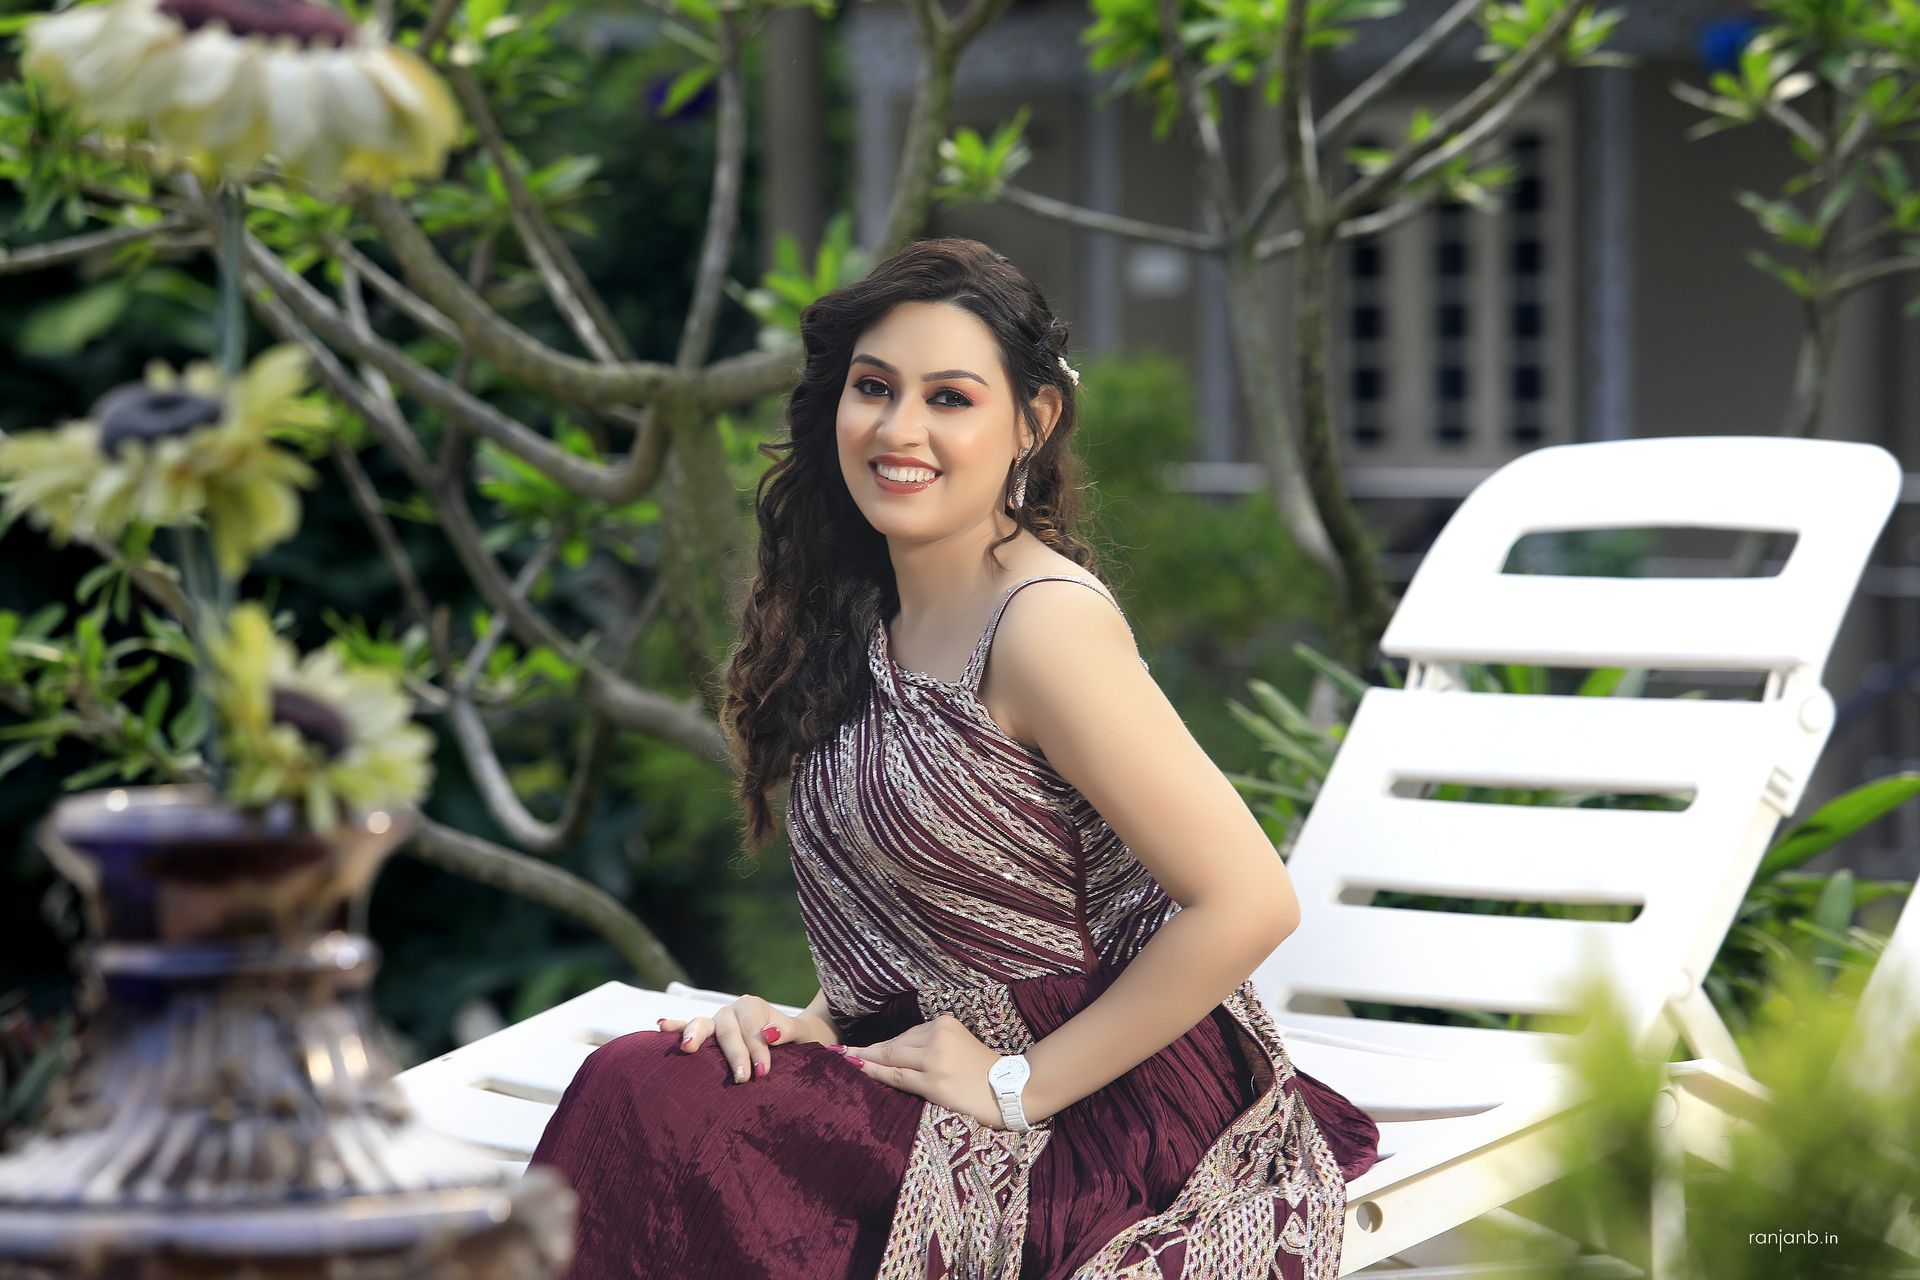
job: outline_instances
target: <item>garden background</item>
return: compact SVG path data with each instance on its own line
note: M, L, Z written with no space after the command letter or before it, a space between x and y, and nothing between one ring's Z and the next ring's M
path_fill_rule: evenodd
M482 96L444 178L356 205L256 184L248 230L337 310L465 392L437 404L358 369L450 464L458 493L428 491L356 404L332 395L337 434L301 442L323 472L298 536L254 563L248 586L290 613L305 643L343 634L356 654L405 670L441 743L428 813L441 827L568 872L631 917L600 927L438 859L395 858L372 893L368 929L385 954L376 1000L411 1063L614 978L662 987L668 977L802 1004L815 989L783 845L748 864L728 780L668 705L697 720L723 666L751 491L780 418L777 360L753 366L754 395L651 413L613 393L576 397L558 360L718 362L788 349L797 307L907 237L956 233L986 239L1032 274L1072 326L1097 545L1159 682L1286 851L1351 706L1351 679L1389 679L1373 648L1390 603L1461 496L1530 447L1631 435L1806 433L1920 450L1920 336L1907 320L1920 207L1907 176L1920 78L1920 19L1877 5L1319 3L1117 0L714 8L704 1L610 4L399 3L348 9L393 20L401 44L443 31L429 58ZM73 417L155 357L177 363L217 351L209 232L161 221L136 164L99 153L19 79L10 54L0 69L0 431ZM1920 699L1920 488L1910 479L1826 673L1839 719L1801 814L1851 793L1852 808L1766 867L1724 961L1722 997L1751 1003L1767 941L1840 958L1920 866ZM97 743L44 720L17 655L0 675L0 1010L15 1046L36 1044L71 1003L77 903L34 846L33 823L102 757ZM1705 574L1762 554L1732 539L1671 531L1543 540L1522 558L1534 571ZM16 523L0 536L0 606L21 621L74 598L102 558ZM562 455L615 460L654 430L672 436L653 488L581 499ZM597 716L572 643L613 636L621 677L663 699ZM518 604L488 594L448 538L444 506L459 497ZM475 401L564 446L550 455L493 446ZM472 659L493 623L459 713L447 710L438 646ZM475 303L537 342L543 358L523 365ZM1487 677L1520 689L1568 675L1503 671ZM289 337L256 309L251 347ZM110 574L91 583L102 607L122 585ZM11 4L8 32L39 8Z

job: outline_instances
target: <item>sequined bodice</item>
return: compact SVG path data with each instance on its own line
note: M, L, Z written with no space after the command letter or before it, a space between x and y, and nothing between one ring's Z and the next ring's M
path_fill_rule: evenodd
M788 802L788 823L803 921L832 1019L842 1026L898 993L968 987L1125 963L1179 907L1088 802L1035 751L1001 730L977 695L996 625L1016 592L1033 581L1077 581L1106 595L1091 579L1056 573L1027 578L1002 593L959 682L905 669L892 659L884 621L869 638L872 695L836 734L798 759Z

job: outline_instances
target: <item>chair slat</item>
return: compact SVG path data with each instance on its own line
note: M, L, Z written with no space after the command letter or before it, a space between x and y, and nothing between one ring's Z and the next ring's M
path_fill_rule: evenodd
M1497 470L1457 509L1422 561L1380 641L1385 653L1427 661L1483 661L1780 671L1803 665L1820 674L1867 557L1880 534L1903 479L1897 459L1875 445L1769 437L1661 437L1537 449ZM1758 578L1618 579L1502 573L1515 542L1531 532L1674 526L1696 528L1781 530L1799 535L1779 573Z
M1326 1009L1326 997L1435 1008L1538 1013L1572 1012L1573 986L1587 958L1612 977L1637 1035L1648 1035L1682 978L1697 984L1724 935L1780 814L1774 803L1803 784L1831 728L1830 699L1817 687L1791 701L1600 698L1375 688L1368 690L1288 860L1301 907L1301 923L1255 975L1279 1022ZM1396 786L1434 781L1577 792L1679 794L1688 798L1678 812L1427 800L1394 793ZM1370 905L1368 890L1561 903L1638 904L1631 924Z

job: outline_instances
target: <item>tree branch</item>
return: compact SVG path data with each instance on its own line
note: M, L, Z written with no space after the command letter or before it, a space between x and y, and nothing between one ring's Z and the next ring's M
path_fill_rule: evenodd
M604 890L570 873L423 816L412 837L396 851L484 884L498 888L577 919L608 940L633 968L644 983L661 990L671 981L689 981L687 973L651 930Z
M568 794L559 819L551 823L535 818L515 792L470 694L478 668L473 662L451 683L446 709L449 725L488 810L514 844L536 855L552 855L572 844L592 812L593 792L605 767L612 731L607 719L588 703L582 707L587 721L581 753L570 770ZM534 585L550 566L567 535L564 529L548 540L515 577L511 590L524 602ZM610 666L623 666L635 632L630 624L608 660ZM497 621L474 651L484 663L483 649L489 653L500 631Z
M460 0L434 0L434 5L423 28L417 46L417 53L424 58L434 56L435 48L445 33L456 10L461 7Z
M1322 187L1318 161L1319 142L1316 138L1306 83L1307 72L1305 42L1309 6L1305 3L1290 3L1284 18L1279 56L1282 64L1282 91L1277 110L1282 154L1281 166L1292 177L1291 190L1296 197L1302 227L1318 226L1326 194ZM1249 235L1255 223L1249 219Z
M945 42L950 35L951 27L940 0L906 0L906 6L914 19L923 50L930 51Z
M463 489L450 485L435 494L435 505L443 520L442 528L462 563L491 607L506 617L515 635L525 644L548 646L579 666L586 680L581 696L597 706L620 727L648 734L684 749L705 763L732 774L734 763L724 737L713 720L705 715L697 699L681 701L634 684L597 656L579 646L523 600L518 599L500 571L469 508Z
M696 700L680 701L634 684L581 647L523 601L518 601L472 516L461 486L441 481L434 464L404 422L393 421L344 368L322 340L336 334L349 349L361 345L361 338L334 312L327 332L309 332L301 322L300 306L286 304L284 264L249 235L249 260L254 273L274 290L262 296L256 289L248 294L269 324L309 350L325 382L370 424L401 461L411 480L435 502L442 528L464 569L491 606L506 617L516 636L529 646L548 646L582 670L588 684L585 693L618 727L647 734L685 749L696 758L731 775L736 767L722 732ZM304 303L333 311L304 281L293 275Z
M286 341L298 342L306 351L323 382L367 423L398 461L416 487L429 490L434 478L432 462L404 420L377 401L346 369L333 350L310 333L275 292L249 292L249 300L260 319ZM255 269L255 281L260 283L260 273Z
M1402 187L1412 186L1502 128L1530 98L1535 90L1554 73L1556 66L1551 62L1543 62L1529 70L1510 96L1407 171L1402 180Z
M596 408L674 401L691 411L718 409L765 395L783 386L782 377L797 370L796 353L756 353L755 358L691 371L649 361L598 362L557 351L501 318L445 261L403 205L388 192L368 192L361 197L357 207L372 221L412 287L457 326L476 355L535 390L564 403Z
M1225 246L1222 237L1180 228L1170 227L1086 208L1010 185L1004 185L1001 192L1003 201L1044 217L1088 230L1108 233L1135 240L1164 244L1199 252L1217 252Z
M344 268L351 269L373 286L379 294L421 329L448 343L458 345L463 339L459 329L445 316L393 277L338 232L323 232L323 240L329 251L341 260Z
M308 329L329 345L365 361L392 378L403 391L513 453L556 482L586 497L612 503L629 502L652 486L657 476L659 442L645 438L659 435L665 429L655 422L619 464L600 464L572 454L370 332L356 329L323 297L250 234L246 246L252 265Z
M446 72L502 181L517 232L557 309L584 345L599 360L608 365L633 358L632 348L539 204L512 158L507 140L469 68L449 63Z
M1288 193L1295 178L1294 171L1283 162L1274 166L1254 196L1250 209L1234 233L1241 237L1256 235Z
M1920 255L1901 255L1881 259L1865 266L1834 277L1827 287L1828 294L1836 299L1844 297L1858 289L1890 277L1920 270Z
M1211 232L1222 236L1232 224L1237 203L1233 195L1231 175L1218 129L1196 75L1189 52L1180 33L1178 0L1156 0L1163 45L1181 95L1182 103L1199 147L1202 182L1208 197L1205 208Z
M1457 0L1456 4L1327 112L1317 125L1320 138L1327 144L1334 143L1361 114L1391 93L1428 63L1454 34L1483 9L1483 0Z
M1819 154L1825 155L1829 150L1825 136L1800 114L1788 105L1769 99L1762 104L1763 113Z
M895 180L879 248L883 255L902 247L924 229L938 167L938 149L950 117L953 78L960 56L984 27L1007 8L1012 0L973 0L957 24L948 22L938 0L908 0L908 8L915 18L921 61L900 149Z
M383 373L363 362L360 367L360 378L378 402L384 420L392 425L394 431L412 440L411 429L387 379ZM343 262L341 292L348 321L360 332L372 333L372 325L365 304L360 275L351 262Z
M1423 138L1404 144L1384 167L1353 184L1336 200L1332 217L1336 223L1362 211L1389 192L1408 172L1446 145L1457 134L1467 130L1493 110L1540 81L1535 69L1545 64L1550 70L1564 35L1587 6L1588 0L1572 0L1503 68L1445 111Z
M353 451L336 436L329 441L329 451L356 505L390 566L409 609L427 636L442 671L451 671L451 655L435 623L432 609L393 526L381 504L380 495Z
M675 363L683 369L699 366L710 353L739 217L746 142L746 122L740 63L740 45L728 10L719 9L716 22L720 51L717 87L716 156L711 183L706 222L690 304L683 326Z
M19 249L9 249L0 244L0 276L23 273L59 266L97 252L190 228L194 225L191 219L177 214L149 227L119 227L90 232Z
M580 751L571 770L569 790L559 818L550 824L534 818L519 800L505 776L470 694L474 678L504 629L497 617L477 645L450 697L450 720L477 778L483 771L493 779L481 789L497 822L510 831L520 830L525 838L517 841L535 853L554 853L574 843L590 820L614 738L612 721L589 707ZM644 605L626 612L610 645L610 666L624 666L637 639L650 625L662 593L657 586ZM559 545L555 540L515 581L516 590L527 591Z
M988 23L1006 7L991 0L972 0L958 18L944 32L957 47L970 44L988 24Z
M1440 188L1431 188L1378 211L1346 220L1337 226L1334 233L1337 240L1352 240L1384 232L1415 216L1433 204L1440 194ZM1262 260L1298 251L1304 245L1305 233L1299 229L1293 229L1261 240L1255 247L1255 259Z

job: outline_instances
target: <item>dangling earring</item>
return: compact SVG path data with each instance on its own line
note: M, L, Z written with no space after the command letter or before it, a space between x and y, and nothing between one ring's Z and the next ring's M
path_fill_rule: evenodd
M1032 445L1022 450L1015 472L1015 481L1011 503L1013 509L1018 510L1024 503L1027 475L1027 456L1031 451Z

